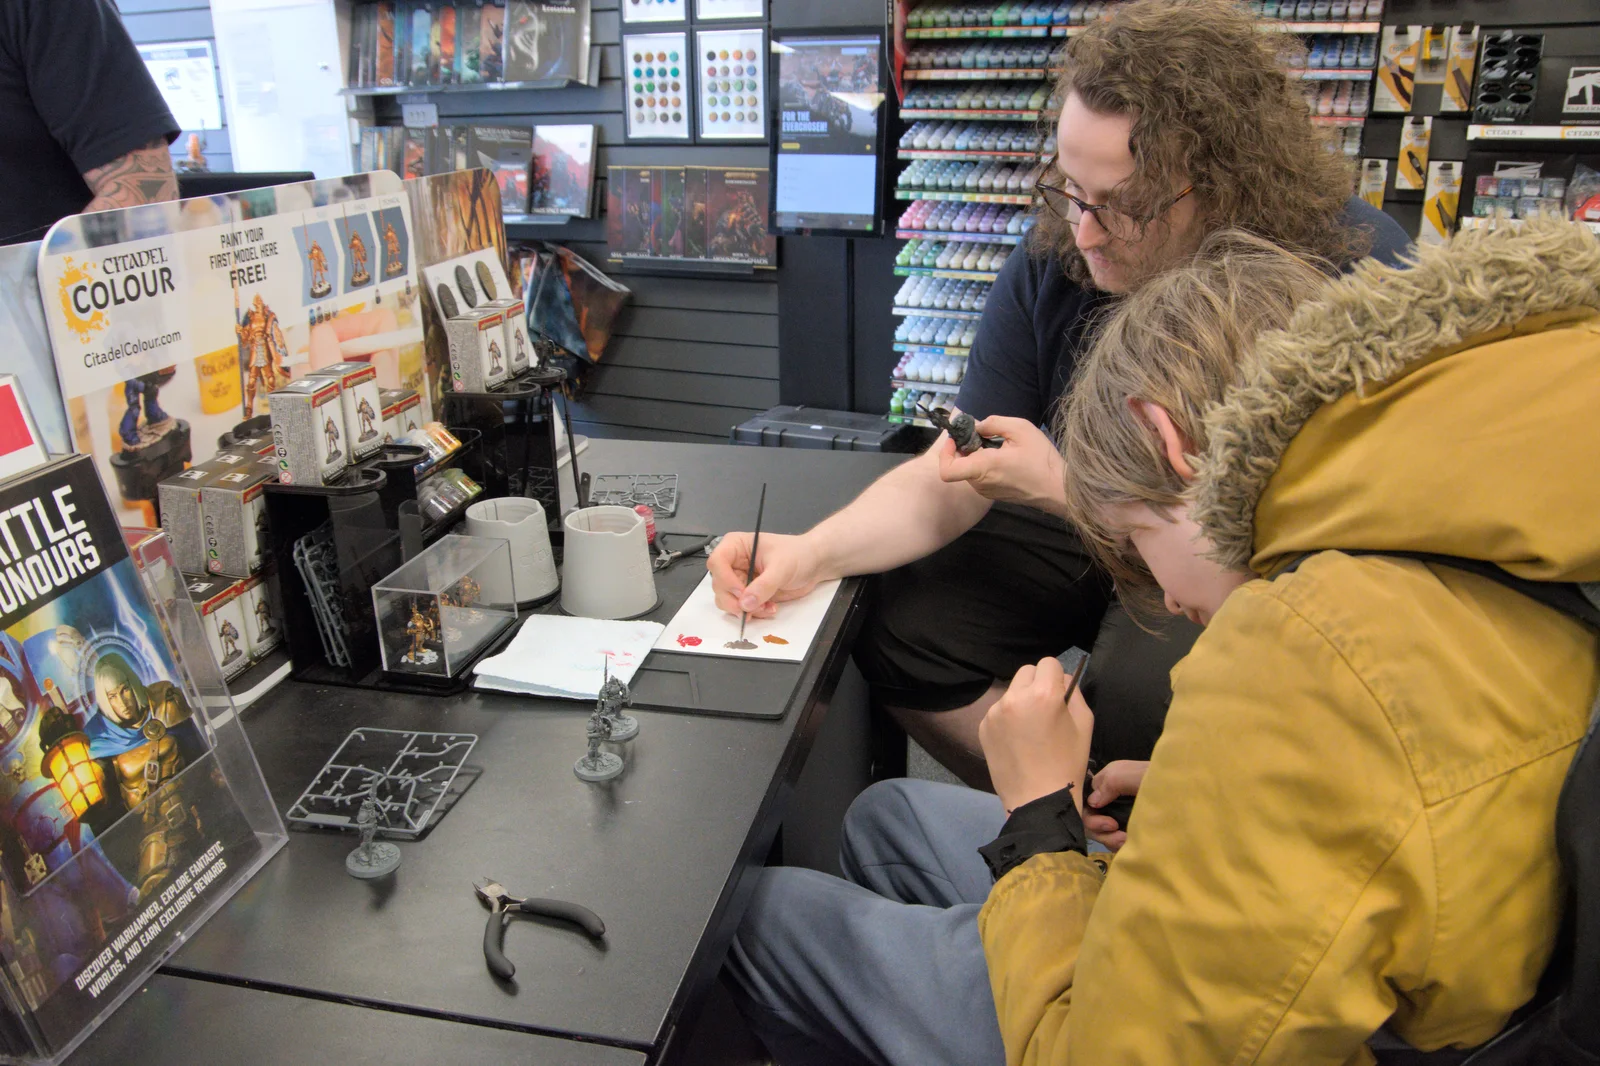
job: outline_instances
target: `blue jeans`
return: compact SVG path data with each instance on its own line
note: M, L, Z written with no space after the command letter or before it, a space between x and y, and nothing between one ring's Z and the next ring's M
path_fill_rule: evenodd
M935 782L899 779L875 784L858 796L845 816L841 848L842 879L807 869L780 867L765 870L728 956L727 971L742 1013L781 1066L872 1064L879 1066L1001 1066L1005 1057L976 918L992 884L990 872L976 849L996 837L1006 817L999 800L991 794Z

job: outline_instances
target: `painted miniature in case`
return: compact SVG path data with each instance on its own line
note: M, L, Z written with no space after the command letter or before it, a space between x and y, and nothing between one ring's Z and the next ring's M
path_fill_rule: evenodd
M517 618L515 602L497 603L483 590L511 589L510 549L504 540L447 535L372 587L384 669L389 673L445 679L457 676Z

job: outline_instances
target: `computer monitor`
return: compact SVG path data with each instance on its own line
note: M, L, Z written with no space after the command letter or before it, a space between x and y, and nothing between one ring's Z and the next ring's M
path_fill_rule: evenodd
M774 36L776 98L773 144L774 167L773 232L867 236L879 231L884 99L883 34L876 31L844 31L836 33Z

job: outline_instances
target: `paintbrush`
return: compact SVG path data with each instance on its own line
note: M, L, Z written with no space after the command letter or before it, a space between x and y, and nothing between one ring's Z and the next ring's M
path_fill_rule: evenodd
M763 483L761 491L757 517L754 531L746 580L746 591L753 579L755 570L767 485ZM748 611L742 611L739 641L744 641L746 624L748 619Z

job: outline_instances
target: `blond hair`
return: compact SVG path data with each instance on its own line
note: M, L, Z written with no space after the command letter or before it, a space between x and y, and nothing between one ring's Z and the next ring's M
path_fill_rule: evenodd
M1113 207L1134 219L1161 219L1174 194L1191 183L1207 229L1244 229L1302 253L1342 264L1367 253L1371 237L1347 224L1342 215L1354 186L1352 163L1332 148L1327 132L1312 124L1301 81L1289 78L1284 68L1305 65L1304 48L1293 34L1259 32L1244 6L1234 0L1134 0L1112 5L1110 14L1070 40L1060 56L1045 134L1054 133L1061 104L1074 93L1092 113L1130 116L1134 173L1110 198ZM1068 277L1085 284L1090 277L1069 224L1036 202L1028 245L1035 254L1058 252Z
M1205 416L1237 378L1259 335L1286 327L1297 305L1316 296L1330 279L1331 267L1241 231L1224 231L1210 236L1190 263L1159 275L1121 302L1104 323L1057 411L1056 426L1066 470L1065 492L1068 514L1091 553L1112 575L1125 602L1144 608L1160 602L1148 569L1127 543L1127 530L1107 513L1120 504L1143 504L1162 514L1187 502L1189 486L1172 468L1157 430L1133 408L1131 400L1147 401L1164 407L1197 456L1208 449Z

